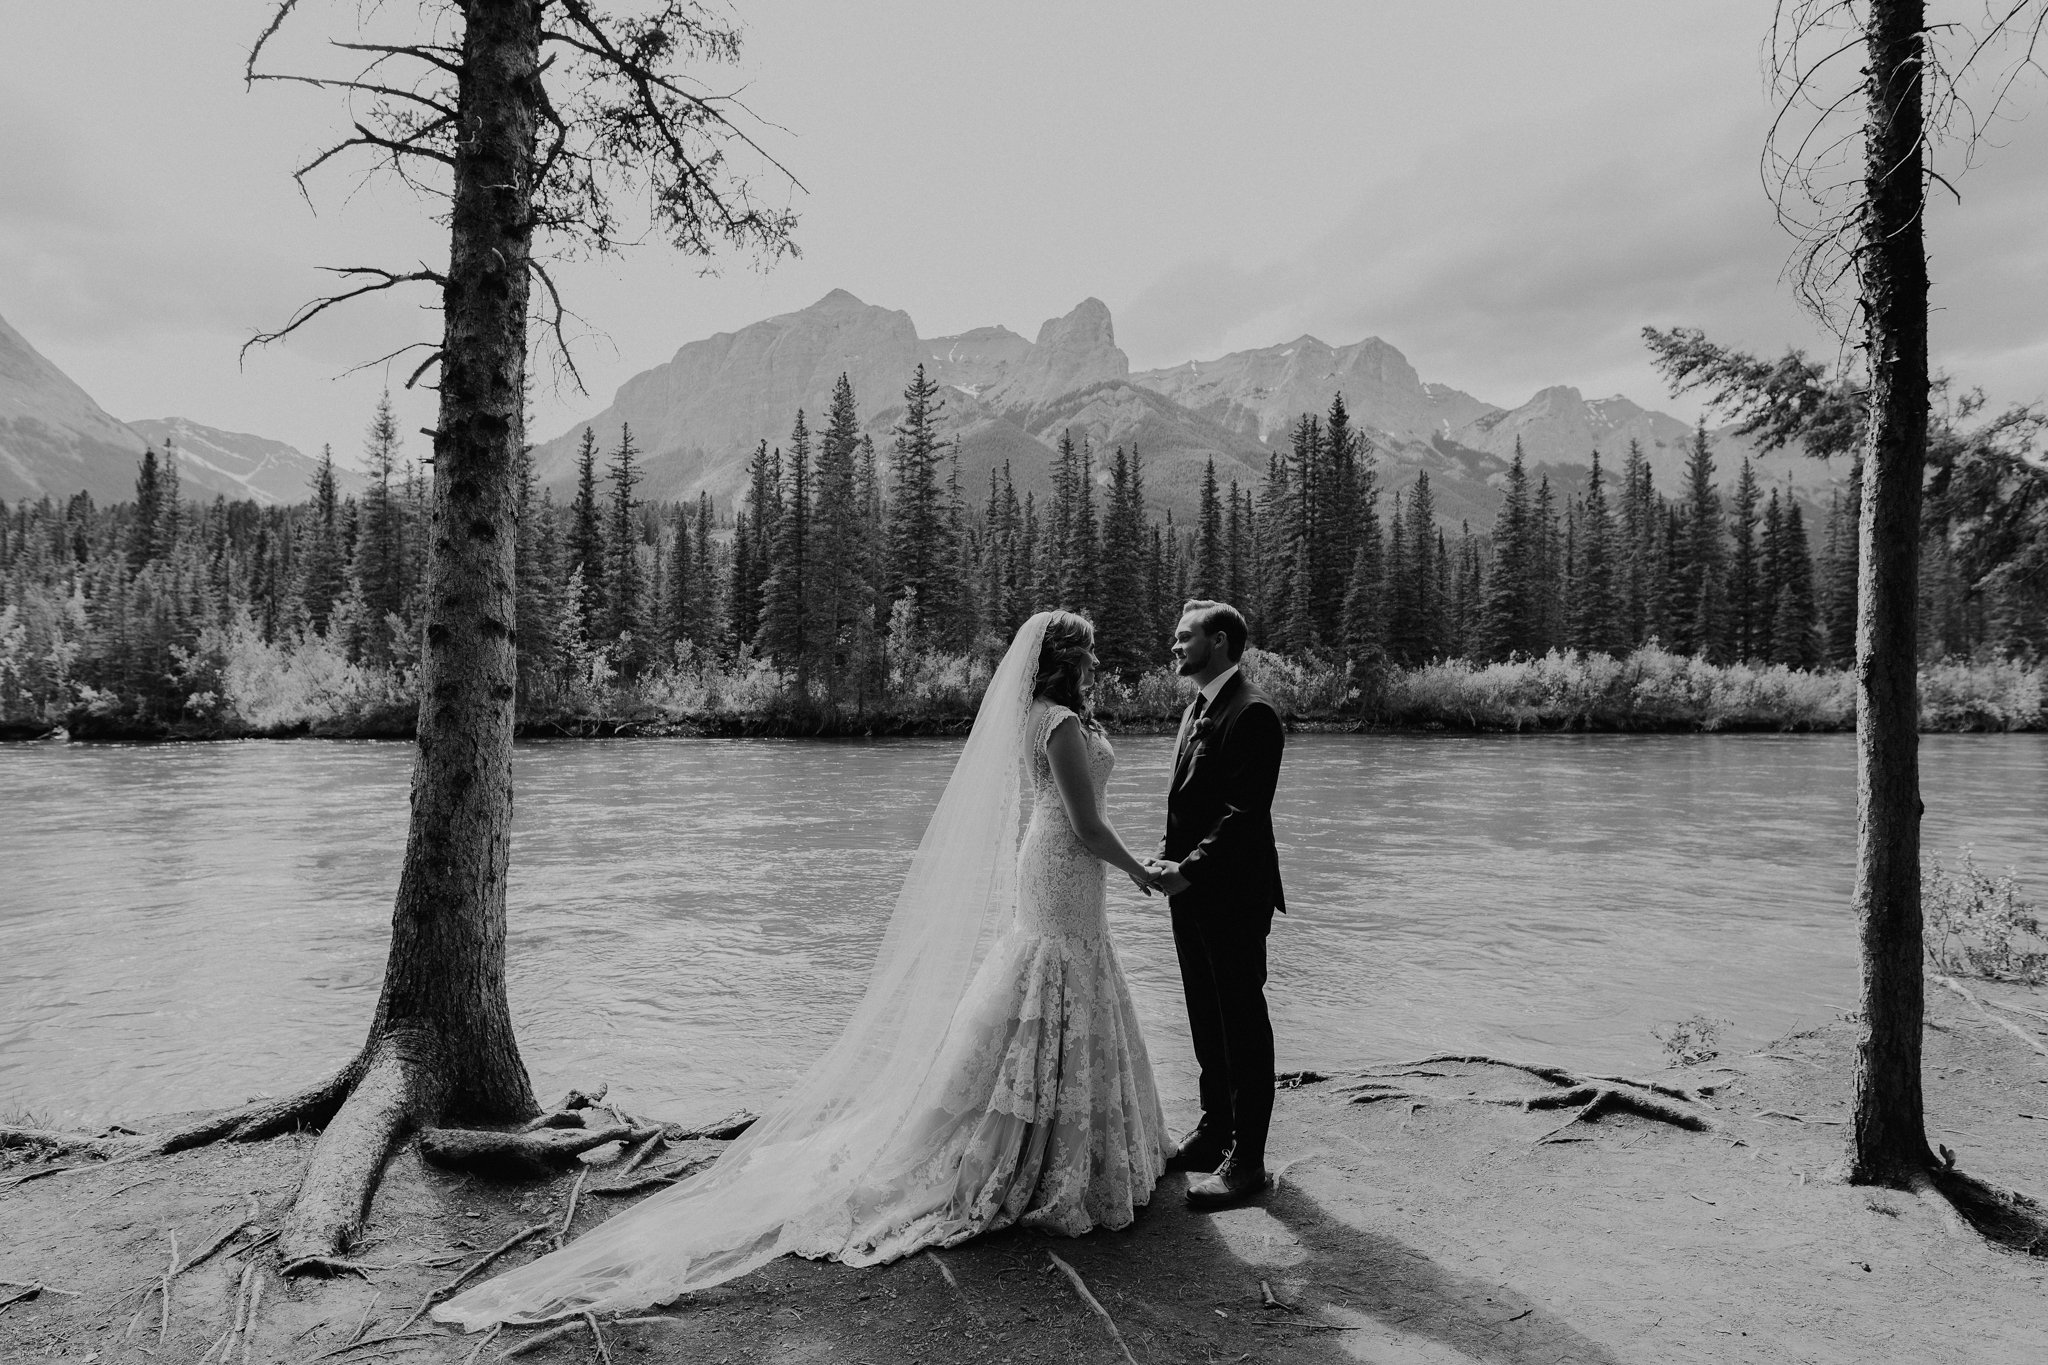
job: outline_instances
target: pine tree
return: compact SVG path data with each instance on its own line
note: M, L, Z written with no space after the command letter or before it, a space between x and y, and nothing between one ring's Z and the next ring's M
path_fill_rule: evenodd
M615 448L607 471L611 486L604 571L605 604L601 638L616 649L617 665L626 676L634 676L647 663L650 654L646 614L646 576L638 558L642 538L633 495L640 478L634 459L637 452L628 424L622 423L619 445Z
M1725 657L1724 642L1727 626L1726 569L1720 496L1713 482L1714 464L1702 418L1687 461L1687 494L1674 555L1675 576L1668 589L1672 613L1672 648L1720 663Z
M1377 660L1384 652L1386 644L1384 554L1376 508L1367 502L1364 506L1346 593L1343 638L1347 657L1364 666Z
M1165 565L1151 563L1152 546L1142 501L1142 486L1135 459L1119 444L1112 460L1110 497L1105 510L1102 531L1102 574L1106 586L1095 621L1097 651L1105 671L1122 676L1134 675L1148 663L1153 626L1149 612L1151 592L1138 589L1155 585Z
M1731 547L1727 576L1727 608L1724 656L1734 662L1765 658L1769 601L1765 595L1763 566L1758 539L1760 493L1750 461L1745 457L1740 467L1728 524Z
M836 703L847 680L857 681L867 631L871 630L874 610L870 586L864 574L866 510L860 497L857 462L860 440L856 403L847 374L836 381L827 427L821 435L812 502L806 577L811 642L818 668L823 671L828 704Z
M1648 463L1638 441L1631 439L1622 475L1622 495L1619 526L1618 589L1621 628L1628 648L1640 647L1659 633L1657 604L1661 596L1658 585L1656 546L1657 500Z
M1517 437L1508 475L1507 490L1493 533L1493 563L1487 576L1484 617L1485 658L1496 660L1542 652L1537 644L1540 627L1536 597L1538 550L1534 516L1521 446Z
M1091 445L1085 435L1078 450L1067 556L1068 579L1065 597L1072 610L1093 617L1098 609L1100 598L1100 540L1096 508Z
M577 493L570 507L571 524L567 540L566 574L579 575L577 610L580 628L586 640L602 636L609 599L606 589L606 559L603 518L596 487L596 439L591 428L585 427L579 448Z
M1321 418L1313 414L1302 414L1292 433L1290 471L1292 520L1286 532L1292 560L1287 602L1288 632L1284 640L1289 651L1306 655L1319 649L1323 639L1320 616L1321 554L1324 547L1322 504L1327 485L1326 448Z
M1617 600L1614 554L1614 526L1607 504L1598 449L1592 452L1588 490L1579 509L1569 646L1582 652L1613 655L1623 653L1630 645Z
M688 599L686 619L691 639L701 647L716 650L724 646L722 623L724 619L718 598L718 568L714 548L715 515L709 492L700 491L696 504L688 579L693 588ZM678 534L688 517L678 516Z
M366 447L371 481L363 496L351 575L363 606L354 650L376 662L386 662L392 657L392 619L401 617L407 605L409 581L404 531L404 506L391 485L399 450L396 421L388 390L380 399L368 435Z
M1529 646L1532 654L1545 653L1562 645L1564 632L1563 589L1564 573L1564 536L1555 493L1546 475L1541 476L1531 511L1531 585L1534 626Z
M909 610L913 639L931 639L954 555L941 502L939 465L942 458L935 423L944 406L938 382L928 379L921 363L904 393L905 414L895 427L892 460L893 486L889 509L887 598L891 603L911 593Z
M694 555L692 549L691 518L688 504L679 504L674 511L673 524L659 598L660 605L659 636L665 651L672 655L674 646L684 640L693 640L693 607L700 589L694 575Z
M756 644L763 620L763 590L767 582L781 514L781 455L779 447L771 454L766 441L761 440L749 464L749 485L744 509L736 514L732 554L730 588L727 597L729 619L728 632L736 646Z
M1413 542L1411 562L1415 580L1416 639L1420 650L1415 661L1424 662L1447 651L1443 585L1439 582L1437 545L1440 538L1430 480L1426 469L1418 470L1409 505L1409 533Z
M1421 576L1414 561L1414 538L1402 494L1398 492L1393 497L1388 526L1384 566L1385 586L1383 597L1385 647L1388 657L1398 664L1411 667L1424 661L1428 654L1418 593Z
M560 666L563 604L559 578L558 549L551 496L537 490L529 445L522 447L519 470L515 586L518 704L528 715L551 698L552 682Z
M321 463L315 475L301 568L300 597L312 626L325 634L333 606L345 590L345 562L342 555L338 519L338 493L330 446L323 445Z
M1783 584L1785 567L1784 510L1778 490L1773 486L1764 505L1759 546L1757 598L1761 609L1757 619L1755 658L1771 662L1775 657L1774 619Z
M1289 466L1277 452L1270 457L1253 524L1253 579L1258 611L1250 623L1252 641L1269 650L1291 649L1294 636L1291 610L1296 558L1294 542L1294 492Z
M156 530L161 515L162 499L159 461L153 444L147 444L138 468L135 503L128 541L128 559L130 572L139 572L154 555Z
M1206 463L1200 491L1191 591L1198 599L1225 600L1227 576L1227 548L1223 514L1215 468L1214 456L1210 456Z
M1070 563L1076 513L1077 470L1080 460L1080 453L1070 430L1063 430L1056 448L1052 472L1052 493L1045 520L1045 549L1041 558L1038 600L1040 609L1074 609L1076 604L1071 596L1076 572Z
M760 651L784 672L794 674L794 692L800 704L808 703L814 647L807 588L811 502L810 438L803 411L799 409L792 432L790 453L781 461L783 477L767 573L762 586L762 614L756 642Z
M1241 490L1234 479L1228 493L1229 514L1226 535L1226 601L1239 606L1240 611L1257 611L1256 595L1253 582L1256 562L1255 539L1256 518L1249 490ZM1176 603L1173 607L1177 614L1180 605Z
M1797 502L1788 500L1784 525L1778 594L1773 613L1771 662L1805 670L1819 667L1827 658L1817 626L1813 564L1802 512Z

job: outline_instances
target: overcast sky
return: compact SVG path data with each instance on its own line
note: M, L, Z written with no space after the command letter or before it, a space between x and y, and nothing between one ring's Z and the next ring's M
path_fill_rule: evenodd
M536 434L550 437L606 403L616 385L693 339L806 305L835 287L910 313L926 337L999 322L1027 335L1089 294L1105 300L1134 367L1156 367L1312 334L1336 345L1381 335L1432 379L1509 407L1558 382L1691 416L1697 404L1669 397L1645 363L1639 328L1689 323L1749 349L1832 349L1779 282L1791 242L1775 227L1756 164L1771 109L1759 60L1770 0L1684 4L1560 2L969 4L746 0L744 64L711 80L744 89L766 144L799 179L800 257L762 273L735 259L714 279L659 247L567 269L563 281L593 332L579 349L589 394L541 392ZM0 0L7 74L0 98L0 313L119 418L179 416L354 458L384 374L342 371L437 328L423 298L375 303L237 362L240 344L321 288L316 266L446 259L422 206L395 185L324 173L301 199L288 173L337 126L331 95L240 83L241 60L270 0L189 0L181 5ZM2014 126L1931 219L1936 361L2003 401L2041 398L2048 377L2048 113ZM355 0L309 0L294 21L301 57L316 38L350 35ZM404 398L408 432L432 420L430 395Z

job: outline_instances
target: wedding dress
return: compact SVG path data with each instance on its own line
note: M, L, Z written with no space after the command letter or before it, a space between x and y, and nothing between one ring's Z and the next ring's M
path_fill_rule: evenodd
M1075 713L1030 694L1048 613L1027 621L993 676L969 739L907 874L863 998L840 1038L791 1093L701 1174L652 1196L560 1250L473 1288L434 1310L434 1317L470 1328L641 1308L738 1276L784 1253L873 1265L1016 1224L1068 1235L1128 1225L1159 1179L1170 1147L1150 1064L1105 918L1105 866L1085 849L1068 819L1046 755L1046 740ZM1084 726L1090 776L1099 805L1115 761L1107 739Z

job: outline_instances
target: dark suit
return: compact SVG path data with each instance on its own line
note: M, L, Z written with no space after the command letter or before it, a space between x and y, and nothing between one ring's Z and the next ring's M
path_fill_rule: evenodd
M1274 1043L1265 997L1266 941L1274 911L1285 911L1271 813L1285 736L1276 708L1240 672L1228 679L1198 723L1184 715L1160 856L1177 862L1190 887L1169 900L1200 1079L1203 1127L1234 1140L1240 1161L1262 1162L1273 1101Z

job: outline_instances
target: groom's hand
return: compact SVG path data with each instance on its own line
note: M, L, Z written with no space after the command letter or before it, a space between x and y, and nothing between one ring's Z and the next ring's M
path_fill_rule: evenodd
M1155 861L1154 866L1159 870L1152 885L1164 894L1170 897L1181 893L1189 889L1191 884L1180 872L1178 862Z

